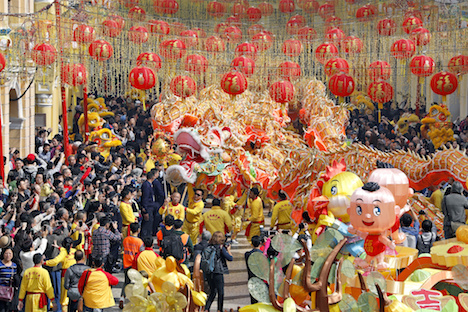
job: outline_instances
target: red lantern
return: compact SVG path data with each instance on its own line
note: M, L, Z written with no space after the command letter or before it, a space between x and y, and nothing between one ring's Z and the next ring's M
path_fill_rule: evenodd
M163 35L168 35L170 31L170 28L168 23L164 21L158 20L151 20L148 22L149 26L149 31L154 34Z
M269 3L265 2L263 2L259 4L258 7L261 11L262 12L262 16L266 16L267 17L273 14L274 10L273 6Z
M287 61L282 63L281 63L278 68L278 74L282 79L292 81L290 80L295 80L301 76L301 69L300 65L294 62Z
M148 41L149 37L147 28L143 26L134 26L132 27L131 27L128 33L129 39L131 41L138 44L144 43Z
M231 27L226 28L224 32L224 36L225 36L227 41L231 43L238 43L241 39L242 41L242 32L239 28L234 26L229 26Z
M111 58L113 54L113 49L112 45L108 42L104 40L95 40L90 44L89 49L89 53L92 58L98 61L105 61Z
M89 43L93 41L94 39L94 29L93 27L82 24L77 27L74 31L74 41L78 42L79 43Z
M131 19L135 21L143 22L146 18L146 14L145 10L137 6L134 7L129 10L128 16L130 20Z
M356 12L356 18L361 22L366 22L370 20L375 15L375 11L372 7L368 5L364 5L364 6L359 8Z
M346 74L340 73L342 74L336 74L331 77L328 86L330 90L334 95L342 97L346 97L352 94L355 88L355 84L354 79L350 76Z
M106 36L113 38L119 36L121 32L121 29L117 21L110 19L106 19L108 20L103 21L102 26L103 24L103 34Z
M82 64L67 64L62 67L61 72L62 78L63 76L63 81L67 84L75 87L79 85L83 85L86 84L87 78L87 72L85 66Z
M380 35L385 36L391 36L395 34L396 30L396 24L394 20L390 19L383 19L378 22L377 28Z
M427 77L433 74L433 73L435 69L435 63L433 59L431 57L423 55L414 56L409 65L412 73L417 76L420 77Z
M393 87L388 83L384 81L376 81L378 82L373 82L369 85L368 90L368 95L373 101L378 103L381 104L388 102L393 98Z
M185 70L193 74L197 75L201 75L201 74L206 72L208 66L208 62L206 58L205 57L201 55L194 54L192 55L188 55L186 59L185 60Z
M160 56L155 53L149 52L145 52L140 54L137 58L137 63L136 61L137 66L142 66L147 67L153 70L154 74L155 73L162 67L162 62Z
M337 28L341 28L342 24L342 22L341 18L334 16L330 16L332 17L328 17L325 22L326 29L326 33L327 32L332 29Z
M127 8L131 8L139 4L139 0L124 0L119 2L123 2L124 6Z
M300 27L303 27L306 23L306 19L301 15L297 14L293 16L289 19L292 21L293 20L297 21L300 25Z
M326 76L332 76L336 74L343 73L349 74L349 66L348 61L342 58L334 58L329 60L328 60L324 67Z
M116 21L121 31L125 26L125 19L122 17L118 15L113 15L109 16L110 19Z
M242 93L247 89L248 85L246 77L242 73L234 71L232 71L225 74L224 74L221 80L221 87L223 91L231 95L237 95Z
M244 18L247 10L247 7L245 6L240 2L236 2L232 7L231 10L231 14L235 16L237 16L241 18Z
M317 1L313 0L305 0L303 4L303 8L301 9L305 10L303 11L309 14L312 14L317 12L320 6L320 5Z
M449 72L442 71L434 75L431 80L431 89L432 89L434 93L441 95L444 97L443 101L445 102L445 97L455 91L458 85L458 81L456 76L453 74Z
M329 17L334 15L335 13L335 8L333 4L327 2L319 7L318 12L323 19L325 20Z
M314 28L306 26L298 30L298 39L302 41L304 43L310 43L315 39L317 34Z
M3 54L1 52L0 54L0 72L1 72L5 69L6 65L6 60Z
M345 33L340 29L339 28L335 28L330 30L325 34L325 39L335 44L336 45L340 45L342 40L346 37Z
M289 81L285 80L287 81L280 81L273 83L270 87L270 91L269 89L270 96L275 102L282 103L287 103L291 101L293 99L295 91L293 84Z
M184 99L191 96L195 93L197 87L195 82L191 77L187 76L176 76L171 80L170 87L171 90L175 95Z
M267 33L266 32L262 32L257 34L252 38L252 43L256 46L257 50L262 52L268 50L273 44L273 40L271 36Z
M411 17L406 18L403 23L402 26L404 31L408 34L413 30L415 29L423 26L423 22L418 18L414 16L409 16Z
M215 32L219 34L223 34L226 28L227 29L230 25L227 23L220 23L216 25L214 31L215 29Z
M410 39L418 46L422 46L426 45L430 42L431 38L431 34L430 34L429 30L426 29L422 27L419 27L411 31L411 34Z
M201 28L193 28L192 30L196 32L198 36L198 38L206 38L207 36L206 32Z
M289 39L283 42L283 53L288 56L291 57L295 57L299 56L302 52L303 48L303 46L300 40L294 39Z
M384 80L388 80L390 78L391 74L391 68L389 64L387 62L383 61L376 61L372 63L371 63L368 70L368 74L371 80L375 81L380 79Z
M240 20L239 16L231 16L226 19L226 24L227 22L228 26L232 26L241 27L242 24Z
M291 13L295 11L295 5L293 0L280 0L279 6L279 10L283 13Z
M153 2L153 6L156 13L158 14L162 14L164 13L163 0L154 0Z
M458 76L468 73L468 56L463 55L460 55L452 57L448 63L448 71Z
M397 59L403 60L412 57L415 53L415 46L414 42L408 39L402 39L398 40L392 45L391 50L392 55Z
M250 37L252 37L258 33L263 31L264 29L264 27L263 26L258 24L253 24L255 25L251 25L248 29L248 33Z
M291 19L289 20L286 25L286 30L289 35L297 35L299 30L302 26L303 24L300 20L291 18L293 19Z
M57 54L57 52L54 46L53 46L49 44L45 43L43 44L39 44L34 47L32 53L32 58L35 63L40 66L46 66L51 64L55 62ZM5 64L3 64L2 71L5 66Z
M166 40L162 42L161 43L159 47L160 55L165 58L168 59L177 60L175 59L180 59L185 55L186 51L186 47L183 41L178 39L174 39L170 40Z
M177 1L175 0L163 0L162 3L162 9L164 14L176 14L179 9L179 5Z
M180 33L181 39L185 44L186 47L188 48L196 46L198 43L198 35L195 31L191 30L187 30Z
M242 73L247 77L249 77L253 75L255 70L255 62L251 59L244 56L239 56L234 59L231 63L231 67L235 70L236 70Z
M257 49L255 45L247 42L239 44L236 48L235 51L236 56L241 56L243 55L253 60L256 60L257 54Z
M315 55L317 59L321 64L325 64L330 58L333 58L338 56L338 50L336 46L334 44L330 43L325 43L318 46L315 52Z
M362 41L357 37L355 36L348 36L347 38L343 40L342 45L342 47L346 53L359 53L362 51L363 45Z
M224 5L224 4L221 3L216 1L211 1L213 2L209 2L207 6L207 10L208 14L216 18L220 18L221 17L226 13L226 9Z
M225 46L224 41L220 38L215 36L211 36L206 40L205 47L208 52L213 52L215 53L220 52L224 52L225 50Z
M156 77L152 69L143 66L139 66L132 69L129 75L129 80L132 86L136 88L136 89L145 90L150 89L154 87L156 83Z

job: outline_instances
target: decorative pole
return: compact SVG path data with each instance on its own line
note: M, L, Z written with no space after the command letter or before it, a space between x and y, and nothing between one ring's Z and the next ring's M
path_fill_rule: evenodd
M64 78L62 74L63 64L63 47L62 42L61 21L61 17L59 0L54 1L56 12L56 21L57 35L58 45L60 48L59 58L60 68L59 75L60 73L60 79L62 102L62 107L63 129L64 150L65 154L65 162L68 166L68 158L70 154L69 149L69 140L68 127L67 112L66 93L64 81Z
M3 181L5 181L4 178L4 161L3 154L4 156L3 149L3 137L2 124L3 126L2 119L2 110L0 105L0 175Z
M88 117L88 99L87 88L85 85L83 88L83 109L85 128L85 143L89 142L88 141L89 132Z

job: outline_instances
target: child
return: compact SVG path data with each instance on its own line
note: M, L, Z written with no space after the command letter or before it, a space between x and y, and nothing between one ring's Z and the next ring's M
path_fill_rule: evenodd
M419 250L419 254L428 253L430 253L430 250L432 246L436 239L436 235L432 230L432 226L433 228L432 222L429 220L424 220L422 223L422 227L423 233L422 233L418 236L417 245L417 249Z

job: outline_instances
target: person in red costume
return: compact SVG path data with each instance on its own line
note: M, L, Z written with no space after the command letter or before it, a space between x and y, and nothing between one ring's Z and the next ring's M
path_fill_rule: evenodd
M351 225L348 230L350 233L358 235L365 239L364 248L367 254L365 261L355 260L356 265L365 268L373 264L378 270L388 268L388 264L384 262L384 254L386 247L395 249L395 244L388 239L389 231L394 225L396 218L400 211L400 207L396 205L394 197L390 190L374 182L368 182L362 187L355 190L351 197L351 203L347 211L350 217Z

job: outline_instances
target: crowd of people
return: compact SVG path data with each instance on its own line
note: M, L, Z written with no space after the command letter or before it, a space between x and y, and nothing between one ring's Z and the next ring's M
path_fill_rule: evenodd
M263 242L265 219L263 209L267 201L261 190L254 188L245 191L242 197L212 198L202 190L185 185L175 188L165 182L164 165L151 161L150 143L153 131L149 114L136 102L119 99L108 99L108 107L115 115L106 118L105 126L122 141L122 145L113 149L106 159L100 154L94 142L85 143L79 131L78 121L83 108L77 105L73 123L73 154L66 159L62 134L52 135L50 129L37 128L35 152L22 158L18 150L11 149L9 160L10 169L6 181L0 181L0 246L1 250L0 285L14 288L11 300L0 299L0 311L47 311L50 307L60 312L65 305L72 312L77 311L83 305L84 312L107 308L116 305L110 288L119 282L112 274L123 270L125 278L119 302L121 309L125 303L125 287L130 281L127 272L132 268L150 275L158 268L158 258L172 256L180 263L190 267L198 256L211 249L216 251L217 265L207 277L210 292L206 307L208 312L217 294L218 298L218 310L223 310L224 274L228 273L226 261L232 261L231 244L237 244L237 234L247 226L245 234L255 250L260 250ZM385 150L408 148L422 154L433 152L430 141L422 138L416 129L410 129L409 135L402 136L395 132L395 115L391 121L384 116L382 123L377 123L373 115L364 115L353 111L347 131L349 138ZM270 204L271 230L291 231L293 223L291 219L292 206L285 193L280 192L280 202ZM432 223L422 222L423 233L419 233L418 217L409 215L410 219L401 218L403 229L416 236L416 245L425 247L428 239L431 244L434 240ZM459 145L467 143L468 117L457 125ZM462 216L446 219L459 222ZM433 196L443 209L438 196ZM205 203L211 208L206 212Z

